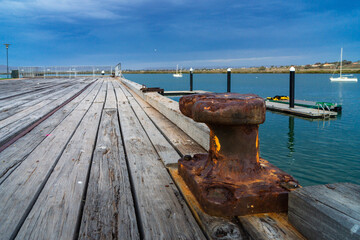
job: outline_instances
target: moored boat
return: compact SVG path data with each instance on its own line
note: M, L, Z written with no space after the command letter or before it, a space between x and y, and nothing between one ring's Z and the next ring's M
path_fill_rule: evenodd
M341 48L340 66L340 73L339 77L332 77L334 76L330 77L331 82L332 81L345 82L357 82L358 80L357 78L352 75L342 75L342 62L343 48Z

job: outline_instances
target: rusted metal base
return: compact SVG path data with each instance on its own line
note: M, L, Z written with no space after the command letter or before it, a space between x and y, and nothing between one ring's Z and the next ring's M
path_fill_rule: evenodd
M213 174L211 170L213 166L209 160L209 154L197 154L193 157L187 156L179 160L178 171L195 196L205 212L211 215L220 216L238 216L250 214L269 212L282 212L287 211L288 203L287 205L289 189L296 188L297 184L293 177L277 168L264 159L259 158L260 168L254 173L252 172L242 173L241 180L235 182L230 179L228 180Z

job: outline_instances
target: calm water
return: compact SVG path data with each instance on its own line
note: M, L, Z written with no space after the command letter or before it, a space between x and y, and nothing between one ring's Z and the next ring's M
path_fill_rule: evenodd
M330 74L297 74L295 95L297 99L334 102L341 103L343 107L342 115L333 120L307 120L267 111L265 123L260 126L260 152L261 156L298 179L303 186L339 182L351 182L360 184L360 126L360 83L336 83L329 80ZM264 97L278 95L288 95L289 74L232 74L232 92L245 93L254 93ZM189 76L184 73L183 78L173 78L171 74L129 74L124 76L130 80L143 84L149 87L161 87L167 90L189 90ZM194 79L194 89L221 92L226 92L226 74L195 74Z

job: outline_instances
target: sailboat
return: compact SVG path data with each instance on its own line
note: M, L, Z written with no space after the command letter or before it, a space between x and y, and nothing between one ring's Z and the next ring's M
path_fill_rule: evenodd
M178 64L177 66L176 73L172 75L174 76L172 77L182 77L181 68L179 72L178 68Z
M357 82L358 80L357 78L352 75L342 75L342 62L343 48L341 48L341 52L340 65L340 76L338 77L332 77L334 76L330 77L331 82L332 81L345 82Z

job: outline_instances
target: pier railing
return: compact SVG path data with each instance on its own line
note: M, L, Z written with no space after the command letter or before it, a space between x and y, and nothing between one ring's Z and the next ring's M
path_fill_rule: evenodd
M29 78L40 77L46 78L61 77L76 78L74 77L89 76L110 75L114 74L115 70L114 66L29 66L25 67L20 67L12 70L18 70L19 77Z

